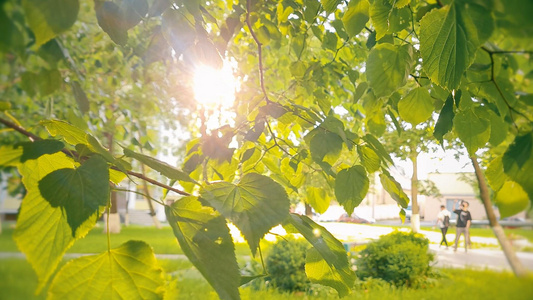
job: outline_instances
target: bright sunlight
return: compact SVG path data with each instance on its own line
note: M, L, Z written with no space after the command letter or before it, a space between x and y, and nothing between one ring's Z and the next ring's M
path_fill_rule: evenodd
M214 109L218 108L222 109L232 107L235 97L235 91L237 87L235 78L233 75L232 69L229 62L225 61L221 69L217 69L203 65L198 66L195 71L193 85L194 83L194 93L196 101L207 109Z

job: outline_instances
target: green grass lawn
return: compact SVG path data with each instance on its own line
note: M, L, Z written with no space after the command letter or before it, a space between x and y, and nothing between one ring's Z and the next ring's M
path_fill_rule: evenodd
M533 299L533 278L519 279L507 272L482 271L458 269L441 269L442 278L438 279L433 287L422 289L396 288L386 285L364 284L354 289L352 294L342 299L373 299L378 300L387 299L396 299L401 300L408 299L424 299L447 300L451 299L486 300L526 300ZM169 286L166 299L218 299L216 293L192 266L190 262L183 260L158 260L162 267L166 272ZM24 259L2 259L0 263L0 299L6 300L25 299L45 299L45 293L38 295L32 294L37 285L37 279L29 264ZM254 290L249 287L240 288L242 299L282 300L299 299L338 299L334 290L326 287L315 289L313 294L303 293L281 293L274 290Z

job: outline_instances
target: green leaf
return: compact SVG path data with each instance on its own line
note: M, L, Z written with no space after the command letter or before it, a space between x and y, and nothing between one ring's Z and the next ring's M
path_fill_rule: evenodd
M434 108L433 100L430 95L427 89L423 87L418 87L418 88L411 90L408 95L400 100L398 104L398 108L400 117L407 122L411 123L414 126L427 120L430 118L433 112Z
M502 161L502 157L497 157L496 159L492 160L485 171L485 175L490 186L492 190L496 191L500 190L504 183L509 180L507 175L505 174Z
M79 8L79 4L78 0L23 0L22 3L27 21L36 38L35 42L37 47L40 46L71 27L77 19Z
M56 170L66 168L71 169L75 167L75 162L63 153L59 152L51 155L44 155L35 160L29 160L17 167L22 177L22 181L27 191L22 203L13 237L19 249L23 252L35 271L39 280L37 293L45 286L49 278L53 274L63 255L69 247L71 247L75 240L84 237L94 226L98 217L95 213L77 229L75 238L72 235L72 231L61 208L54 208L42 196L39 189L39 180Z
M401 186L393 177L385 173L379 175L381 183L383 187L389 194L401 207L406 208L409 203L409 199L403 190Z
M62 136L66 142L70 144L76 146L74 145L81 144L88 145L87 138L87 134L82 130L66 122L58 120L48 120L46 121L41 121L40 124L46 127L47 131L54 137L58 136Z
M370 17L374 26L376 34L376 40L379 40L388 34L392 34L400 31L410 26L411 16L409 9L405 7L400 9L394 7L389 0L375 0L370 8Z
M311 138L309 146L313 160L318 163L326 162L332 165L336 162L340 155L342 149L343 141L341 137L337 134L328 131L324 131L320 130L322 131L317 133Z
M324 9L328 14L334 12L337 8L337 6L343 1L341 0L320 0L320 2L324 8Z
M72 81L71 85L75 99L78 105L79 110L84 114L88 112L90 108L90 105L89 100L80 85L78 81Z
M488 121L480 117L472 110L467 110L458 112L453 122L455 131L460 139L465 145L470 155L474 155L477 150L485 146L489 140L490 136L490 127Z
M348 8L343 17L342 21L347 32L350 37L352 37L360 33L364 29L366 24L369 20L369 9L370 5L368 0L351 0L348 5Z
M442 146L443 144L443 139L444 135L452 130L453 126L453 121L455 116L454 109L453 110L454 104L453 97L450 93L439 115L439 117L435 126L434 132L433 134L435 138L439 141Z
M162 299L165 291L164 286L165 281L163 272L156 259L151 247L143 241L128 241L119 247L98 255L93 255L81 257L68 262L58 273L52 282L49 292L48 299L152 299Z
M321 214L325 212L329 207L330 203L330 198L328 197L324 188L321 188L310 186L306 188L306 194L307 196L306 201L316 212Z
M410 45L398 46L390 44L378 44L370 52L366 65L366 73L369 84L377 97L389 96L390 95L399 88L406 84L413 62L413 49Z
M127 43L128 37L127 29L119 6L113 2L107 1L95 1L95 11L98 23L104 32L106 32L113 41L114 42L119 45L124 45Z
M201 197L222 214L229 219L240 229L247 241L253 254L255 255L260 239L273 227L281 223L287 216L290 204L287 194L282 186L268 177L254 173L249 173L244 175L238 184L234 184L226 182L217 182L207 186L201 192Z
M489 121L490 129L490 134L489 143L493 146L497 146L503 142L507 138L509 125L503 118L499 116L493 111L489 109L479 107L474 111L481 117Z
M473 63L477 48L480 44L476 27L469 15L461 4L455 1L451 5L447 5L439 9L435 9L425 15L420 22L420 49L423 62L423 68L432 81L443 87L450 89L455 89L459 87L462 76L468 67Z
M493 16L490 10L482 6L477 4L470 1L465 7L465 10L471 18L477 30L479 42L479 44L482 44L490 38L494 30L495 25Z
M306 260L306 273L309 279L328 285L336 289L340 297L342 297L349 294L356 278L355 274L349 264L346 252L341 242L336 239L333 235L324 228L305 216L290 214L288 219L288 223L295 227L313 246L316 251L325 263L318 259L315 253L311 252L312 257Z
M99 211L100 207L107 204L109 197L109 175L108 166L105 160L98 155L94 155L83 163L78 169L69 168L65 168L53 171L45 176L40 180L38 185L42 196L53 208L60 207L66 215L67 221L72 231L72 236L76 237L76 230L87 220L92 216Z
M365 197L369 187L369 181L364 166L357 165L347 169L341 170L337 175L335 183L335 195L338 201L344 208L347 213L351 215L355 207L357 207Z
M384 163L389 162L390 164L394 164L394 163L390 155L384 147L379 141L377 138L370 134L366 134L363 138L366 143L376 152Z
M189 175L183 171L176 168L166 163L149 156L142 154L137 153L126 148L124 148L124 155L135 159L144 164L157 171L164 176L170 179L182 181L195 183L196 181L189 177Z
M368 146L358 146L357 149L358 154L362 164L368 172L368 173L372 173L378 170L379 169L381 160L377 153L370 147Z
M12 50L18 52L23 52L24 46L24 41L23 36L21 32L14 22L8 17L4 10L2 5L0 5L0 52L8 52Z
M28 160L36 159L43 155L48 154L52 154L61 151L65 146L61 141L49 139L44 140L40 140L33 142L23 142L16 145L23 147L23 153L20 159L20 162L23 163Z
M516 214L523 211L528 207L529 203L529 199L528 195L524 190L518 183L511 181L506 181L501 188L495 195L495 204L498 206L500 214L500 218L505 218Z
M523 189L527 192L531 200L533 201L533 176L530 175L533 174L533 134L531 131L530 133L516 137L505 153L502 160L505 173L514 181L521 185Z
M0 146L0 166L16 166L20 163L21 157L23 153L23 148L11 146Z
M238 289L240 282L240 276L234 250L233 242L227 226L224 217L209 207L202 206L196 197L185 197L176 202L171 206L165 206L165 212L168 220L179 243L181 248L190 260L217 292L221 299L240 299Z

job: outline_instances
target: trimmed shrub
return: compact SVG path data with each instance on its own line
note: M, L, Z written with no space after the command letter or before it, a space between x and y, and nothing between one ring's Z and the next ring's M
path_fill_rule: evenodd
M356 262L357 269L356 273L360 279L373 278L379 278L388 282L396 286L418 286L426 280L431 268L430 264L434 259L433 255L428 252L429 248L429 241L421 235L417 234L400 232L397 231L381 237L376 241L369 243L365 249L360 252L360 257Z
M305 274L305 261L306 251L309 245L305 240L297 240L288 236L288 238L279 240L271 248L265 263L268 274L268 285L284 291L306 291L309 287L310 283Z

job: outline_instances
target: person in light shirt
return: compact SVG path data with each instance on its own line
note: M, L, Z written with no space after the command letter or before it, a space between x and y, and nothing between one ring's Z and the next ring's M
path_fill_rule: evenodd
M441 209L437 216L437 226L439 226L441 230L442 235L442 239L439 245L440 248L444 243L446 247L447 250L448 248L448 243L446 239L446 234L449 226L449 222L451 215L451 213L446 209L444 205L441 205L440 208Z

